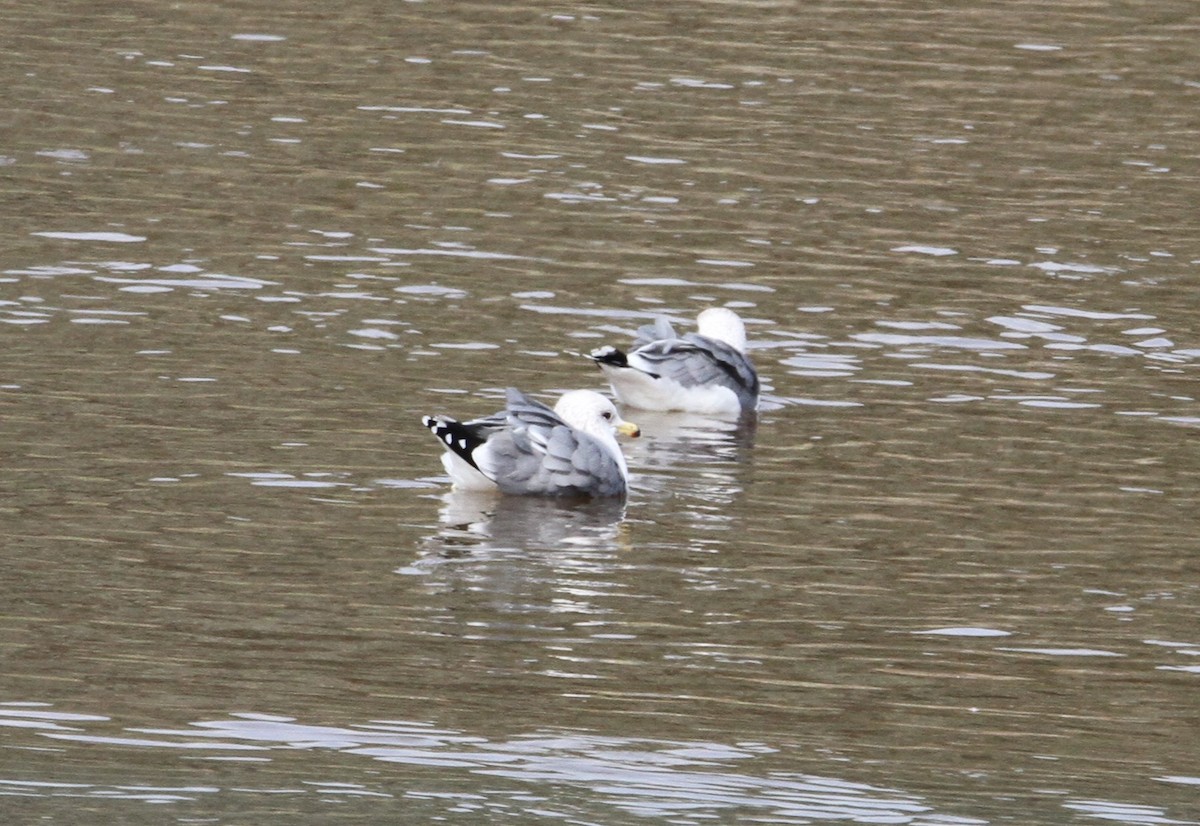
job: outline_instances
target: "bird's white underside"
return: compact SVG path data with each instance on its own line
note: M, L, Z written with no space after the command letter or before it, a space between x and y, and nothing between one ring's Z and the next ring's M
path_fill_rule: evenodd
M608 378L615 394L622 403L629 406L649 410L684 410L701 414L722 417L736 417L741 414L740 400L732 389L722 386L685 387L669 377L649 375L654 371L654 365L639 357L636 352L628 355L629 369L600 363L601 368Z

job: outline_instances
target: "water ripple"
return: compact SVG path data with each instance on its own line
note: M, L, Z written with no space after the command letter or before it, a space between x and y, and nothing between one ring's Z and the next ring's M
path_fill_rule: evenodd
M199 721L186 728L131 728L121 735L95 735L84 732L43 731L40 735L54 740L115 748L158 749L206 753L211 760L233 751L281 757L296 750L329 750L386 763L504 778L542 788L573 788L591 797L594 803L635 816L663 818L711 818L741 813L760 818L938 826L982 826L985 821L944 812L920 796L830 776L753 772L754 760L777 751L767 745L609 737L578 733L534 733L494 739L409 721L382 720L346 727L311 725L278 715L240 714L224 719ZM0 780L0 794L118 796L162 802L236 790L210 786L102 786L46 780ZM323 781L312 792L358 794L385 799L393 797L383 788Z

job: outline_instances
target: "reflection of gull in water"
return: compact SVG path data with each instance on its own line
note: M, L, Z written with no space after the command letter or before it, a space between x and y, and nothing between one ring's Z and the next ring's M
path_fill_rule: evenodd
M438 535L426 538L424 545L442 556L458 556L465 552L480 554L495 551L550 551L566 549L609 549L617 542L626 507L620 499L607 498L581 501L567 501L551 498L529 497L506 497L470 492L453 491L443 496L439 517L441 525Z
M422 577L425 589L454 591L465 588L485 594L489 604L489 616L551 614L566 610L579 614L605 614L591 597L617 588L613 576L623 546L624 502L614 497L570 502L555 498L502 496L452 491L442 497L439 532L422 538L415 559L393 572L401 575Z
M638 445L630 445L629 456L656 455L656 464L668 466L741 461L753 445L757 430L757 421L752 418L738 422L689 413L668 413L639 411L639 424L647 438Z
M644 437L628 450L628 459L633 467L633 487L637 490L663 491L669 488L677 494L693 496L716 503L727 503L742 489L739 480L745 459L753 446L756 433L756 420L752 417L736 422L694 414L639 411L639 421Z

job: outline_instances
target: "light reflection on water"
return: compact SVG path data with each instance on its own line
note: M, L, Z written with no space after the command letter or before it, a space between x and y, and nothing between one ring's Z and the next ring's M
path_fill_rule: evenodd
M568 732L543 732L493 739L411 721L377 720L350 726L313 725L276 715L241 713L223 719L198 721L185 728L124 728L118 734L88 733L89 724L112 723L106 716L56 712L39 704L8 703L0 711L0 726L21 726L55 743L78 745L116 755L122 748L183 753L193 766L202 761L214 767L204 775L218 779L235 766L288 760L295 751L329 752L419 770L411 776L376 772L369 784L312 778L295 780L289 785L186 783L177 785L111 784L0 777L0 797L75 798L175 805L180 812L193 811L188 804L213 805L218 799L254 796L315 797L327 803L348 799L426 801L428 810L462 814L499 808L532 816L625 814L685 824L732 816L753 821L979 826L991 822L939 808L917 795L826 776L755 770L755 762L779 753L769 744L606 737ZM1047 802L1100 819L1131 824L1195 824L1160 807L1109 800L1068 797L1048 789ZM490 789L461 781L465 774L517 782L517 786ZM1160 782L1187 785L1199 782L1195 777L1166 776Z
M766 382L765 408L805 397L771 393L772 386L796 385L784 376L902 387L909 384L928 401L987 402L1066 410L1099 407L1120 415L1136 415L1184 425L1200 424L1191 394L1145 393L1151 408L1129 409L1125 400L1111 398L1107 388L1086 386L1091 359L1114 359L1108 371L1138 369L1175 374L1200 364L1200 343L1150 312L1016 302L1011 308L986 307L977 317L962 309L894 317L884 308L861 329L846 329L835 335L825 331L824 314L804 314L802 327L791 326L788 306L734 302L750 320L751 348ZM110 335L152 323L152 314L141 305L151 295L183 291L189 300L208 301L218 294L226 298L222 321L254 325L255 304L283 304L267 330L294 346L271 348L279 356L302 353L313 344L294 337L336 336L341 347L376 351L399 350L414 358L428 358L441 352L507 350L511 339L448 338L431 327L425 305L458 310L462 304L496 299L456 285L353 275L346 289L311 292L286 288L280 281L206 270L192 263L154 267L146 262L78 261L4 270L5 277L27 292L14 300L0 301L0 323L29 328L64 319L76 324L110 328ZM538 324L560 330L548 348L522 351L540 358L565 359L579 337L626 343L637 323L661 314L685 323L693 308L666 304L643 309L562 305L557 290L513 292L521 311L550 317ZM1023 379L1034 392L964 392L959 379L954 394L939 389L950 375ZM448 244L446 249L375 248L380 266L415 253L505 260L523 257ZM68 294L80 289L83 280L93 293L70 294L48 301L37 296L39 282L69 283ZM809 403L852 404L854 399L827 397ZM690 289L692 282L680 281L662 289ZM371 310L358 311L357 302L370 302ZM715 287L739 290L737 283Z
M829 777L775 773L755 775L754 759L777 751L764 744L735 744L606 737L569 733L538 733L496 740L415 722L375 721L350 727L311 725L272 715L239 714L227 719L196 722L186 729L128 728L118 735L88 733L85 723L108 721L105 717L10 708L0 709L0 725L26 724L50 740L94 747L181 750L207 761L271 761L297 750L331 751L387 763L442 770L435 788L421 788L422 781L380 778L370 786L309 780L294 788L230 789L205 784L170 787L116 786L0 778L0 795L130 799L156 803L194 802L208 795L247 793L310 795L362 794L380 797L456 797L441 789L454 787L458 771L528 783L537 791L537 800L526 803L532 810L562 804L560 789L569 789L573 805L604 806L629 814L689 824L735 812L747 817L863 823L944 824L982 824L987 822L942 812L915 795ZM489 792L471 794L483 806ZM510 792L491 792L512 800Z

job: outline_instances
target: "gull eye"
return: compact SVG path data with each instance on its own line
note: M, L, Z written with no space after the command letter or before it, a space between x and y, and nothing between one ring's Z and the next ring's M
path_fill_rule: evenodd
M612 411L604 411L601 416L607 421L611 421L613 417Z

